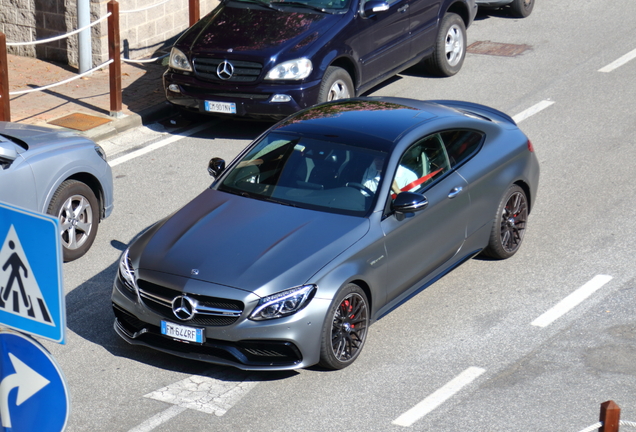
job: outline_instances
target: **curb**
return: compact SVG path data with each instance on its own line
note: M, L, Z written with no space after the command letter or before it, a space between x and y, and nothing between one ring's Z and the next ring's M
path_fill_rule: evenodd
M79 134L97 142L105 140L123 132L146 124L159 121L169 117L175 114L176 110L169 102L165 101L157 105L144 109L138 113L134 113L118 118L114 118L112 121L105 124L80 133Z

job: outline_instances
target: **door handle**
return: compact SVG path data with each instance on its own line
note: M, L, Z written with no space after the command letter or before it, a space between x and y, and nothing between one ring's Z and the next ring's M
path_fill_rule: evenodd
M407 11L409 7L409 5L407 4L402 7L398 9L398 12L402 13Z
M448 195L448 198L451 199L455 197L460 193L462 192L463 188L461 187L456 187L450 191Z

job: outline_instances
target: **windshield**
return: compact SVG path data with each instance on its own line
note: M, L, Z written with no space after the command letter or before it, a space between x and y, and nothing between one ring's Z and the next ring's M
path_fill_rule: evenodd
M348 9L351 0L233 0L239 2L256 3L270 7L284 7L286 6L300 8L305 8L322 11L331 11L329 10L342 11Z
M320 140L288 134L273 132L266 136L237 163L233 165L217 189L253 198L272 201L287 205L350 215L364 216L369 210L375 199L375 193L382 179L382 174L386 153L334 142Z

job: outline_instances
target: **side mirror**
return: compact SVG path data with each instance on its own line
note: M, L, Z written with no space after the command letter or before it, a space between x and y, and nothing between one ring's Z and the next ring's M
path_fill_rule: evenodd
M369 17L378 13L383 12L389 10L389 5L386 1L378 0L370 0L365 3L363 7L363 13L365 17Z
M224 159L216 157L210 160L208 167L208 172L211 176L216 178L220 176L220 174L224 171L225 167L225 163Z
M426 208L428 204L428 200L421 194L410 192L401 192L397 196L392 204L392 209L396 214L397 220L404 220L405 214L420 211Z

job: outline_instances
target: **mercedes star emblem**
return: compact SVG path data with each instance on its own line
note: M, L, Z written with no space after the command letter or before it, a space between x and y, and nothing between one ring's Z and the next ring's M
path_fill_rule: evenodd
M217 70L217 75L220 79L225 80L229 80L233 75L234 71L234 67L231 63L227 61L223 61L218 65Z
M183 321L189 320L193 318L196 312L197 301L185 295L176 297L172 302L172 309L175 316L179 319Z

